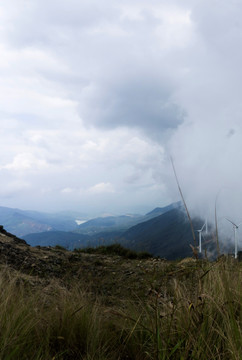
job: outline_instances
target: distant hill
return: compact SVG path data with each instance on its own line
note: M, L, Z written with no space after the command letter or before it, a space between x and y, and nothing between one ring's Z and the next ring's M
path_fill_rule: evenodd
M187 219L187 216L182 207L179 203L163 208L157 208L141 218L146 219L156 214L161 212L163 215L156 216L130 227L124 231L118 230L112 230L128 224L126 216L99 218L88 221L80 226L87 231L90 235L70 232L58 232L52 231L24 236L24 238L31 246L40 245L61 245L69 249L90 246L94 247L105 244L119 243L128 248L138 251L146 251L156 256L163 257L170 260L192 256L192 252L190 244L194 245L194 241L192 237L190 225ZM193 219L193 224L195 229L200 228L202 224L201 219ZM210 254L214 249L214 244L209 246ZM96 231L103 229L100 233ZM131 219L130 224L135 219Z
M180 207L182 203L178 202L177 203L173 203L167 206L162 208L158 207L154 209L150 212L144 215L139 215L135 214L129 215L114 216L100 217L92 219L78 226L78 227L74 232L91 235L95 235L101 232L103 233L116 231L119 232L124 231L137 224L148 220L158 216L172 209Z
M145 221L153 218L163 214L173 209L178 208L183 208L182 203L180 202L176 202L164 207L158 207L154 209L145 215L143 221Z
M181 203L180 202L161 208L156 208L144 215L131 215L101 217L89 220L77 227L75 221L73 231L56 231L54 227L41 231L47 224L41 223L38 232L21 236L25 240L32 246L51 246L60 245L71 250L75 248L93 247L101 245L107 245L113 243L119 243L128 248L138 251L146 251L156 256L164 257L169 260L191 256L192 252L190 244L194 245L190 225ZM43 215L41 219L49 223L56 224L61 220ZM194 230L201 228L203 221L200 219L193 219ZM24 221L21 226L28 226L29 231L32 218L27 218L25 213ZM214 242L209 242L206 246L210 255L214 251ZM19 221L22 221L21 214L18 214ZM33 217L37 218L37 214L33 212ZM37 228L37 222L34 222L34 228ZM17 217L16 212L14 215L16 221ZM198 241L198 235L196 231L195 233ZM20 222L18 228L20 231ZM8 227L5 228L10 231Z
M25 235L24 239L29 245L34 246L50 246L55 247L53 246L59 245L64 247L69 250L74 250L72 249L86 247L90 245L92 240L88 235L78 234L72 232L54 231L47 231L49 232L44 232Z
M93 219L87 221L78 226L76 222L77 219L84 219L86 218L85 214L81 214L78 212L62 212L53 214L21 209L4 207L0 207L0 225L2 224L8 231L19 237L23 237L28 234L45 232L50 231L62 231L67 232L69 231L88 235L92 236L96 236L100 233L104 234L106 232L118 234L141 222L145 221L164 213L172 208L177 206L177 202L168 206L161 208L157 208L145 215L139 215L135 214L129 215L114 216L100 217ZM110 239L110 235L106 235L104 236Z
M5 229L15 235L21 237L27 234L32 233L44 232L54 230L69 231L75 229L77 225L75 221L76 217L74 214L69 214L64 213L54 214L43 213L34 211L28 211L17 209L5 207L0 207L0 224L4 225Z
M92 219L78 226L78 228L74 231L77 233L92 235L102 232L123 231L136 224L141 221L142 221L143 216L139 215L123 215L119 216L114 216L100 217Z
M194 243L191 231L190 225L184 212L181 208L173 208L173 209L157 217L156 217L132 227L122 234L122 245L126 246L137 251L147 251L154 255L163 257L170 260L191 256L192 252L190 244L194 245ZM201 220L194 218L193 223L195 229L200 228L201 224Z
M0 207L0 225L2 224L7 231L27 241L29 245L51 246L60 245L71 250L75 248L93 247L101 245L106 245L114 243L119 243L128 248L138 251L146 251L156 256L164 257L169 260L186 257L192 255L190 244L194 245L189 224L181 203L174 203L168 206L160 208L158 207L149 212L145 215L135 215L111 216L103 217L90 220L77 227L76 220L84 217L78 213L66 213L50 214L32 211ZM216 247L213 236L207 236L206 241L203 240L203 250L206 242L207 253L210 258L215 252ZM228 239L224 242L220 234L220 249L222 253L233 253L233 243ZM200 219L193 219L194 230L201 228L203 221Z
M82 234L73 232L55 231L49 231L47 232L42 232L38 233L28 234L22 237L29 245L34 246L54 246L59 245L64 247L69 250L72 250L76 248L94 247L102 245L106 245L114 243L119 241L120 237L122 236L122 232L115 231L103 232L92 235Z

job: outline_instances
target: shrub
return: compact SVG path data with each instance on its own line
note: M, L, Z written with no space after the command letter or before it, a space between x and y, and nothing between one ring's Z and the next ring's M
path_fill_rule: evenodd
M68 250L64 247L60 245L56 245L54 248L54 249L63 251L67 251Z
M90 248L90 247L82 249L75 249L76 252L82 252L91 254L98 253L96 254L111 255L116 255L129 259L147 259L152 257L152 255L147 252L136 252L136 251L125 248L119 244L113 244L105 246L101 246L94 248Z

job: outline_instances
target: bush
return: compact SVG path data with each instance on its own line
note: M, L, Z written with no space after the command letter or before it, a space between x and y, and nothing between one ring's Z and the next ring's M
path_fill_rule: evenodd
M54 249L63 251L67 251L68 250L64 247L60 245L56 245L54 248Z
M90 247L83 249L75 249L76 252L82 252L91 254L95 254L112 255L116 255L129 259L147 259L152 257L152 255L147 252L136 252L136 251L125 248L119 244L110 244L112 245L105 246L101 246L94 248L90 248Z

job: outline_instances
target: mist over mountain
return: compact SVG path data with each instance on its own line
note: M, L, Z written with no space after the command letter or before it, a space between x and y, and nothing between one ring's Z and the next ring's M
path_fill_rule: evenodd
M175 202L164 207L157 207L151 211L147 213L144 217L144 221L151 219L155 217L163 214L173 209L177 208L182 209L183 207L182 203L179 201L180 202Z
M21 237L26 235L30 233L38 233L57 230L64 231L70 231L74 229L77 225L76 223L77 213L60 212L55 214L43 213L35 211L31 211L5 207L0 207L0 224L3 224L6 230L17 236Z
M103 231L109 232L112 231L122 231L142 221L143 217L142 215L123 215L119 216L112 216L100 217L89 220L82 224L78 226L78 227L75 231L75 232L85 234L93 235Z
M122 234L123 239L122 244L138 251L146 251L154 255L163 257L171 260L188 256L192 256L192 251L190 244L194 245L190 224L185 213L182 208L174 208L158 216L134 226ZM193 224L195 228L201 227L202 220L194 219Z
M181 202L176 202L164 207L158 207L143 215L131 214L127 215L98 217L93 219L87 220L78 226L75 218L81 218L81 213L72 212L64 212L56 214L51 214L0 207L0 222L4 227L8 231L15 235L24 239L32 246L53 246L60 245L69 250L77 248L93 247L115 243L119 243L128 248L138 251L146 251L156 256L172 259L181 258L192 255L191 245L194 245L190 224ZM203 255L205 248L208 255L211 256L216 252L215 235L210 224L210 235L203 234ZM220 241L221 251L233 253L233 242L222 233L220 235ZM197 245L198 245L198 233L196 230L200 229L204 222L204 219L199 217L193 217L192 220L195 232Z
M20 237L30 234L37 233L41 233L49 231L61 231L66 232L68 231L83 234L93 235L104 232L117 232L119 233L138 223L166 212L171 207L176 206L176 204L169 205L171 206L161 208L157 208L145 215L132 214L117 216L104 216L95 218L88 220L83 220L83 219L87 219L87 215L83 213L75 211L64 211L57 213L46 213L29 210L23 210L15 208L0 207L0 224L3 224L8 231ZM78 219L82 219L82 225L78 225Z
M114 231L119 232L124 231L133 226L139 223L146 221L162 214L174 208L182 207L180 202L176 202L164 207L158 207L144 215L130 214L131 215L112 216L100 217L92 219L78 226L75 232L92 235L102 232L110 232Z
M71 232L52 231L34 234L28 234L23 237L30 245L34 246L38 245L47 246L51 246L60 245L70 250L77 248L93 247L115 243L119 243L128 248L138 251L146 251L154 255L166 258L170 260L194 255L190 245L195 246L190 225L183 207L180 203L174 203L162 208L156 208L142 216L125 216L97 218L91 220L79 226L78 229ZM212 255L215 250L215 243L212 239L211 233L208 237L204 235L203 240L203 255L205 247L208 254ZM198 245L198 234L196 229L200 229L203 224L204 220L199 218L194 218L193 221L196 237L196 245Z
M144 215L132 215L112 216L100 217L89 220L70 231L56 231L52 230L42 232L26 234L22 237L32 246L51 246L60 245L72 251L75 247L79 248L83 248L87 246L96 246L105 244L105 245L118 242L123 242L126 236L126 232L129 233L129 228L132 234L133 227L138 224L145 224L151 219L157 218L157 217L168 212L172 209L176 209L182 212L182 207L180 203L174 203L164 207L158 207ZM128 248L135 247L134 242L130 242L125 240L125 244ZM137 243L137 248L144 250L146 244ZM159 255L157 251L155 249L155 255ZM153 235L151 230L150 235L152 239ZM177 221L174 218L174 223ZM141 229L143 229L142 225L141 225Z
M87 221L75 228L71 229L73 231L56 231L53 229L46 231L35 233L29 233L22 236L31 246L51 246L60 245L72 251L75 247L80 248L88 246L96 246L104 244L110 244L116 242L121 241L124 231L137 224L163 213L172 208L178 206L178 204L173 204L162 208L157 208L145 215L132 215L108 216L98 217Z

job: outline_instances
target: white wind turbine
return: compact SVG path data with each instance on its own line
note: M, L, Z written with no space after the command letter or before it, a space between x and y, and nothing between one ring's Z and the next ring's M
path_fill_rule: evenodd
M202 251L202 247L201 242L202 242L201 240L202 236L202 232L205 226L206 226L206 235L207 233L207 219L200 230L197 230L199 235L199 253L203 252Z
M238 225L236 224L232 221L227 218L225 219L230 222L233 226L234 231L234 235L235 251L235 259L237 259L238 249L238 243L237 234L237 230L242 223L241 221Z

